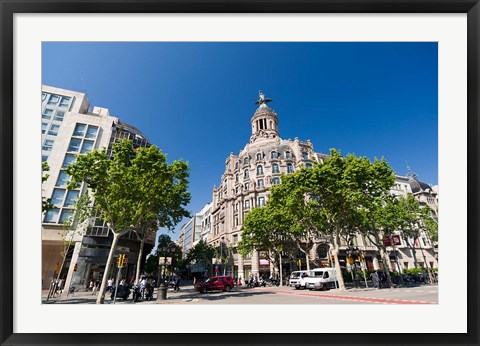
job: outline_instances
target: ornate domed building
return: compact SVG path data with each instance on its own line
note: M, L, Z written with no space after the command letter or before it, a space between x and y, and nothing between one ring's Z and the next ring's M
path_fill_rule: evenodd
M220 185L213 190L212 218L212 229L209 238L209 243L219 249L223 256L227 255L227 248L234 249L239 240L245 214L254 207L265 205L269 192L270 187L280 183L281 173L290 174L302 166L311 167L313 162L322 160L326 155L315 153L312 144L309 140L304 142L295 137L293 141L289 139L285 140L280 137L278 129L279 120L277 114L266 104L272 101L260 92L258 102L259 106L250 120L252 132L250 141L238 155L230 154L225 163L225 171L222 176ZM262 271L267 272L272 269L266 259L261 258L255 251L250 258L244 258L237 253L230 254L229 262L225 269L225 273L243 278L247 277L251 274L255 275Z

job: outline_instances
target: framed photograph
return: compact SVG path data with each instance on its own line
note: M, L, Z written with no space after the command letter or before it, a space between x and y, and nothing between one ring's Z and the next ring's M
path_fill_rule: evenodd
M478 295L479 95L480 5L477 0L415 1L213 1L108 1L80 2L45 0L30 2L1 0L1 192L1 345L69 344L74 345L318 344L327 345L413 344L478 345ZM330 161L348 154L350 167L341 179L368 163L376 173L341 182L349 198L339 205L338 198L295 178L325 175ZM181 168L188 172L188 193L175 195L183 203L166 206L168 198L154 191L168 184L152 175L147 181L134 180L128 169L148 170L134 159L148 155L163 163L179 170L170 180L180 192ZM299 209L279 193L282 181L309 185ZM96 179L102 167L117 165L116 180ZM118 148L131 151L119 165L113 153ZM300 223L307 219L312 228L324 230L311 236ZM336 221L328 207L352 216ZM168 208L179 216L157 217ZM82 208L81 195L94 196ZM114 211L107 206L113 198L119 200ZM270 214L250 213L266 206ZM155 218L145 220L155 206ZM92 156L104 147L103 156ZM305 216L312 206L314 217Z

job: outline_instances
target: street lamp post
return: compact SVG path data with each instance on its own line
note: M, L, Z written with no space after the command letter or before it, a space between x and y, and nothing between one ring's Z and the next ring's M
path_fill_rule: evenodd
M167 296L167 291L168 287L165 283L165 276L166 272L167 258L169 254L173 254L175 250L175 245L172 243L168 244L168 245L157 248L157 251L163 256L159 257L159 262L161 262L160 259L163 258L163 276L161 273L161 267L159 270L159 278L158 282L160 283L158 288L157 299L158 300L166 300Z

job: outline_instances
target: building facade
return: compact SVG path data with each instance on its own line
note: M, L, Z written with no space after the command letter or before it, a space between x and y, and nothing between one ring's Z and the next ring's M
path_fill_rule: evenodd
M95 149L106 148L111 156L112 145L117 141L124 138L131 139L136 147L149 146L149 141L138 129L121 121L118 117L111 116L107 108L95 107L91 108L86 94L43 85L42 90L42 160L49 164L48 179L42 184L42 196L51 199L52 209L43 214L42 225L42 288L47 289L54 278L58 278L64 281L64 287L86 285L91 280L99 279L103 274L112 238L112 233L102 220L94 216L82 225L74 224L74 231L65 229L64 223L72 214L75 201L87 189L82 185L74 190L67 190L67 184L70 178L65 171L66 166L75 161L76 155L86 153ZM139 247L139 243L133 234L128 234L121 238L118 248L119 252L126 253L129 263L127 275L134 273ZM153 245L154 237L148 240L144 253L148 254ZM72 245L65 249L65 240Z
M314 162L322 162L329 155L315 152L310 140L302 141L297 138L293 139L281 139L278 128L279 120L277 114L266 104L272 101L260 92L259 104L250 121L251 131L250 140L238 154L230 153L225 162L225 170L221 178L219 186L214 186L211 210L212 224L208 242L218 249L233 249L227 268L227 274L244 279L252 275L269 275L274 269L265 255L255 250L249 257L244 258L235 249L241 237L241 230L246 213L253 208L264 206L269 196L270 187L280 183L281 174L290 174L303 167L312 167ZM376 247L367 239L359 235L348 244L344 240L341 244L339 258L342 266L349 267L346 261L348 248L354 246L365 252L365 264L370 270L382 268L383 264ZM413 267L412 255L406 247L400 245L393 249L388 248L392 269L397 270ZM326 239L316 239L315 246L311 249L308 260L315 266L329 266L329 245ZM412 192L412 178L397 176L396 181L391 193L405 196ZM426 265L438 266L432 244L426 241L418 251L426 254ZM307 269L292 258L285 257L283 264L283 274L302 268ZM419 254L418 258L425 258Z

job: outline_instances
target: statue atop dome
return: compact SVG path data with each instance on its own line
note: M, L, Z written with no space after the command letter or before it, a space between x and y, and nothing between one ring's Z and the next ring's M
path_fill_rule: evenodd
M268 98L266 98L264 93L261 91L259 91L259 98L257 102L255 102L255 104L259 104L261 108L262 106L265 107L266 107L266 103L271 102L272 102L272 100Z

